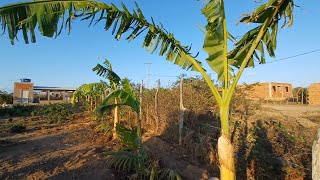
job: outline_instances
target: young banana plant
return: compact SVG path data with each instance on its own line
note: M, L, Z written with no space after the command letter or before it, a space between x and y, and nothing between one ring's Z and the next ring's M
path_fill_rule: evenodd
M77 88L76 90L73 94L71 99L71 103L74 105L78 102L82 102L87 108L87 110L94 111L96 110L97 106L101 100L101 97L105 96L105 90L108 89L109 85L107 83L103 82L97 82L95 83L84 84Z
M52 1L44 0L42 1L37 1L10 5L0 8L0 23L3 30L8 32L11 43L13 44L18 32L22 31L23 37L26 43L32 42L36 42L35 33L35 29L38 25L41 34L45 36L51 37L59 35L64 25L70 30L70 25L73 19L80 18L83 20L89 20L91 25L93 23L103 23L106 30L111 29L117 40L126 34L126 39L130 41L145 33L143 45L146 49L152 53L159 52L159 56L164 56L166 60L170 61L184 69L197 71L201 74L208 85L220 108L221 132L221 136L218 141L218 152L220 164L220 173L221 179L235 179L234 157L232 144L230 143L229 120L229 107L232 96L243 72L245 68L252 67L257 63L261 64L265 63L265 49L272 58L276 47L277 32L280 22L282 22L282 28L286 25L291 26L293 22L293 10L295 6L293 0L271 0L261 5L252 13L243 15L243 18L238 22L251 23L257 24L254 28L243 35L241 39L235 43L235 48L228 52L228 40L233 38L227 30L227 21L225 13L225 6L224 0L208 0L202 10L207 22L205 29L206 36L204 42L203 48L209 55L206 61L212 70L217 73L219 80L222 84L220 93L202 66L201 61L198 61L190 52L190 47L181 45L179 41L175 39L174 35L168 32L161 26L155 24L154 21L148 22L138 6L135 11L131 12L123 4L121 9L112 4L107 4L94 1L80 0L76 1L68 0Z
M122 106L128 106L132 108L138 115L140 106L133 92L133 88L132 88L128 79L126 78L122 79L112 70L112 66L110 62L106 59L103 64L97 64L97 66L93 68L93 71L97 73L97 75L98 75L108 80L110 84L110 89L111 91L106 97L100 104L100 106L98 110L102 113L107 111L114 110L114 128L113 137L116 138L117 136L117 131L116 131L119 120L118 116L119 112L119 107ZM138 131L141 131L141 128L138 123ZM110 101L112 101L115 103L110 103Z

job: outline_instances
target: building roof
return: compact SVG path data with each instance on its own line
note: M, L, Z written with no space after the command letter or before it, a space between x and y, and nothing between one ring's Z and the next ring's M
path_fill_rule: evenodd
M36 90L45 90L60 91L74 91L77 89L73 87L56 87L40 86L34 86L33 89Z

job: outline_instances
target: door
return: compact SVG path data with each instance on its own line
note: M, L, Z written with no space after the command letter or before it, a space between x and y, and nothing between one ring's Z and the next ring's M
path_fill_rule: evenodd
M22 93L22 103L28 103L29 101L29 91L27 91L23 90Z

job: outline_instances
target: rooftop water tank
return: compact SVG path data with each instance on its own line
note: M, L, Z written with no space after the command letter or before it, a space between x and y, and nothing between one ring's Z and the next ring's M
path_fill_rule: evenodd
M21 82L23 82L30 83L31 81L31 79L25 78L21 79L20 78Z

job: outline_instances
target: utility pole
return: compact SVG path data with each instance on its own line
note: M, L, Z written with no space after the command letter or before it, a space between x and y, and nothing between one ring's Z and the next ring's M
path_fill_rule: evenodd
M147 67L147 81L146 88L149 89L149 79L150 75L149 71L150 69L150 65L153 63L144 63Z

